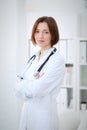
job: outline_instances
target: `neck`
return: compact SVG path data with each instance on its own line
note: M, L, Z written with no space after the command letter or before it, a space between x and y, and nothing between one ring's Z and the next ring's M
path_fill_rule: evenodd
M40 53L40 58L42 58L44 54L44 51L51 49L53 47L48 47L50 48L44 48L46 49L41 48Z

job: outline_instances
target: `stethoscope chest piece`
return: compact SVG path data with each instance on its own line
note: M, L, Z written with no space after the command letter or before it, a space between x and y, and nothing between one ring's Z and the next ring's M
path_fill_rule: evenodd
M39 74L39 72L37 71L35 72L34 72L33 76L36 78L38 78Z

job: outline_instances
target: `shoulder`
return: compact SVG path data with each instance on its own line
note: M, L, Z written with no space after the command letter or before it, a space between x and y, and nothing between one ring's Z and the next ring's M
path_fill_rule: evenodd
M64 56L60 53L61 52L57 50L54 54L52 58L52 60L56 61L54 62L59 62L64 63L65 61L64 60Z
M62 55L58 50L50 58L50 59L49 59L48 64L47 64L48 68L55 70L55 71L58 71L61 70L61 69L64 70L65 69L65 61L64 61L64 58ZM55 68L55 69L54 69Z

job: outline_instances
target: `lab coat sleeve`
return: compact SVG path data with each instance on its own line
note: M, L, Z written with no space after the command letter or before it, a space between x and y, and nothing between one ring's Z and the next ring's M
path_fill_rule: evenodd
M58 60L55 56L54 58L50 59L48 63L45 66L44 74L41 78L37 79L29 80L24 80L20 81L15 89L16 95L21 98L25 100L29 99L30 98L45 96L46 95L53 91L53 90L57 88L57 91L59 87L60 88L62 80L63 80L64 75L65 71L65 67L63 58L59 57Z

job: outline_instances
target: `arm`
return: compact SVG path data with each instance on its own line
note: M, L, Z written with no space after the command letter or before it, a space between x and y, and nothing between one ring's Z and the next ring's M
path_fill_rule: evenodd
M45 71L43 72L45 72L43 76L41 78L34 80L36 79L30 80L22 80L22 81L18 83L18 85L15 90L17 95L22 98L25 99L36 97L39 97L44 96L51 92L51 91L57 87L60 88L60 85L62 80L64 76L65 68L63 59L61 57L57 58L59 57L53 57L55 58L51 57L53 58L46 64Z

